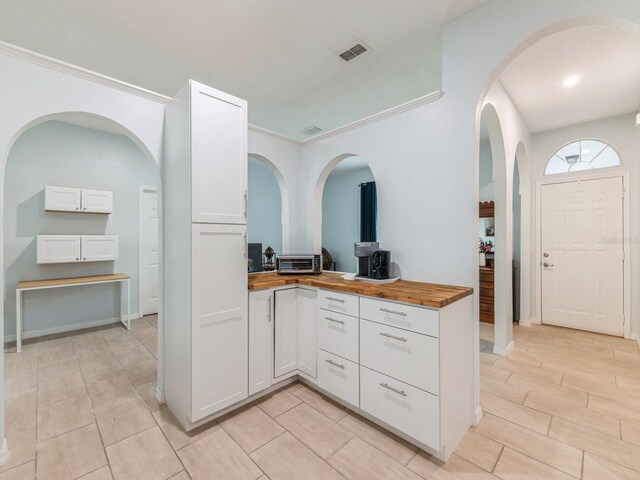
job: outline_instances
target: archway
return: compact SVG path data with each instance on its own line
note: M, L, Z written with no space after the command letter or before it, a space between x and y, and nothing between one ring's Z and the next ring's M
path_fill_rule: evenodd
M249 153L248 182L248 209L249 223L248 237L250 243L262 243L263 252L270 245L278 254L289 252L289 193L283 176L279 169L269 159L262 155Z
M4 158L2 188L3 207L0 216L5 226L2 253L3 276L2 281L5 306L1 335L12 334L15 321L14 287L17 280L29 280L124 273L132 277L132 320L138 312L136 283L140 277L138 254L138 198L140 185L155 187L158 195L161 191L161 179L158 164L150 151L138 137L121 124L103 116L82 112L63 112L36 118L17 131ZM40 295L41 290L28 295L25 325L39 336L72 329L119 322L118 291L105 285L100 287L78 287L59 289L55 297ZM117 262L92 262L76 264L37 265L35 239L37 234L118 235ZM113 193L113 214L96 214L45 212L44 185L108 191ZM151 384L146 392L152 399L156 392L156 381L162 378L160 364L156 375L156 364L161 361L162 337L161 333L146 338L147 359L153 364ZM156 224L158 252L162 252L162 202L158 198ZM157 255L157 291L161 298L162 255ZM16 433L9 417L7 436L10 447L15 444ZM61 302L69 316L60 324L55 317ZM11 395L11 389L6 389L7 401ZM152 357L158 351L158 361ZM88 320L83 324L82 316Z
M374 175L368 163L358 155L344 154L335 158L325 166L318 179L316 186L316 222L315 251L319 252L324 248L328 253L325 268L352 273L358 273L353 250L354 243L361 241L377 241L377 191ZM367 187L373 196L363 203L360 196ZM369 219L365 223L367 227L362 226L363 215Z

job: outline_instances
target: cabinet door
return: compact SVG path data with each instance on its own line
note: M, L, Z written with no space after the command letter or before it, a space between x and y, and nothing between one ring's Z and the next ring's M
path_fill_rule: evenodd
M194 422L248 397L248 301L246 247L246 227L234 225L219 225L193 224L192 229L192 251L191 264L192 268L191 387L191 422Z
M45 186L45 211L52 211L75 212L80 211L81 205L81 190L76 188L59 187L51 186Z
M114 261L118 259L118 235L83 235L81 238L81 261L85 262L106 261Z
M273 354L272 292L269 290L265 291L250 292L249 297L249 395L252 395L271 386L272 374L271 369Z
M246 199L247 185L247 105L246 101L191 81L191 161L192 207L191 217L193 223L246 224L247 210Z
M313 378L316 378L317 347L317 318L318 314L317 301L317 291L300 288L298 288L298 369Z
M37 235L37 264L60 263L68 263L80 261L81 249L81 237L77 235Z
M274 333L275 337L274 360L274 377L276 378L294 371L298 369L298 288L283 290L274 292L275 298L275 318Z
M113 210L113 193L109 191L91 190L83 189L81 193L81 211L85 213L103 213L110 214Z

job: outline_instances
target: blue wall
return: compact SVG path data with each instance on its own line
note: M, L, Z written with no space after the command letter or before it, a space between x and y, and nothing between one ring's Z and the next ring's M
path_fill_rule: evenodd
M322 218L322 244L324 248L328 249L333 259L337 264L337 270L347 272L356 272L356 267L354 253L354 242L360 241L360 191L359 184L375 180L369 166L355 169L349 169L342 171L338 168L329 175L323 191Z
M278 253L291 253L282 251L282 199L279 185L274 175L269 168L259 161L250 157L248 167L248 241L252 243L262 243L263 252L269 245Z
M27 131L17 140L10 153L6 168L4 210L5 335L15 334L15 285L17 281L121 273L131 275L132 314L138 312L139 226L139 186L159 186L159 173L155 164L128 138L124 136L52 121L38 125ZM77 324L120 318L119 287L109 284L25 292L28 307L24 311L24 332L44 330ZM115 262L93 262L81 264L60 264L38 265L36 261L36 238L37 234L119 234L119 260ZM114 212L110 215L44 212L44 189L46 185L107 190L114 193Z

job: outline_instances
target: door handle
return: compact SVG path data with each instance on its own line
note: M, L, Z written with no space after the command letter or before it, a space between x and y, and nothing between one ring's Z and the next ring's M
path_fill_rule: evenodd
M552 264L550 264L546 262L544 262L543 265L543 267L547 268L555 266Z
M268 301L268 320L270 323L272 319L271 308L272 303L271 302L271 296L269 296Z
M403 342L407 342L407 340L406 338L393 335L383 332L381 332L378 334L384 337L396 340Z
M339 364L329 359L325 359L325 362L331 365L339 368L344 370L345 369L345 365L343 364Z
M392 387L386 383L380 383L379 385L393 392L403 396L406 397L407 395L407 393L403 390L402 390Z
M325 317L326 320L332 322L339 324L345 325L344 324L346 323L342 320L340 320L334 319L330 317Z

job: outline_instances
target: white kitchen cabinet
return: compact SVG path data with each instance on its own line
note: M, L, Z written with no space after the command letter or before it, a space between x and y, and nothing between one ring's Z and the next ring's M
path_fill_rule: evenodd
M76 188L72 188L52 186L45 186L45 211L77 212L81 210L81 190Z
M362 366L360 366L360 377L361 399L360 408L369 414L423 443L434 450L440 450L441 446L440 427L440 401L439 397Z
M316 379L317 350L317 337L318 333L317 322L317 291L298 287L298 370L303 373Z
M359 321L357 317L352 317L348 315L337 313L322 309L318 309L318 347L326 351L355 362L359 362Z
M81 261L81 236L77 235L37 235L37 264L63 263L73 263Z
M354 407L359 407L359 366L358 364L324 351L320 350L318 353L318 386L334 396L343 400Z
M257 393L271 386L272 382L273 342L273 312L272 303L273 295L270 290L251 292L249 296L249 396Z
M191 117L191 169L192 189L191 202L192 222L206 223L247 224L247 102L199 83L191 81L190 85Z
M296 371L298 367L298 288L291 288L293 289L279 290L275 292L275 317L274 334L275 338L274 355L274 379Z
M81 194L81 209L83 213L112 213L113 209L113 193L109 191L82 189Z
M192 405L191 422L196 421L248 397L248 340L247 281L245 253L246 226L194 224L192 228L192 306L191 345Z
M163 237L164 250L163 295L164 355L164 395L166 403L182 426L188 431L248 397L249 386L249 339L246 226L244 195L246 189L247 151L246 102L189 80L167 105L165 113L163 208L165 231Z
M114 261L118 259L118 235L81 235L81 259L83 262L106 261Z
M92 262L103 261L114 261L118 259L118 235L37 235L37 264L65 263Z
M110 214L113 210L113 192L107 191L64 187L50 186L45 186L45 210L48 211Z

